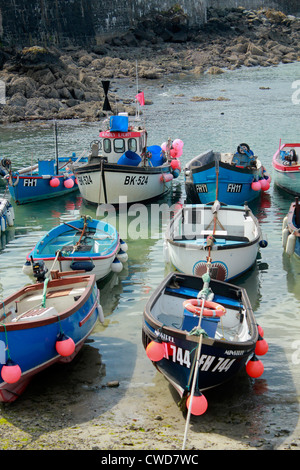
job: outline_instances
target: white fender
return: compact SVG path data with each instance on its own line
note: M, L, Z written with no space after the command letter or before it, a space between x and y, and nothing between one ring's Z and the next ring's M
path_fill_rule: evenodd
M286 248L287 240L288 237L290 232L289 231L289 230L286 226L282 231L282 245L284 249Z
M118 260L122 262L126 262L128 259L128 254L121 249L120 249L116 256Z
M286 246L286 252L290 257L294 252L296 241L296 237L293 233L288 236Z
M13 226L14 224L14 220L12 214L10 210L10 208L8 208L6 214L8 226Z
M116 273L120 273L122 271L123 267L123 265L121 261L116 258L115 258L111 265L111 270Z
M1 222L1 230L4 231L6 230L6 225L5 218L3 216L0 218Z
M99 302L97 308L98 312L98 316L99 320L103 325L105 318L104 320L104 315L102 307L100 303Z
M283 230L287 227L288 223L288 216L284 217L282 224L282 230Z

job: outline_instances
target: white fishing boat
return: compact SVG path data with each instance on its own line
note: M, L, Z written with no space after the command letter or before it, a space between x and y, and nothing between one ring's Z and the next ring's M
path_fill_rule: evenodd
M179 271L190 275L201 276L206 272L207 260L211 260L211 268L210 275L212 279L227 281L237 277L251 268L255 262L259 246L265 247L268 243L263 239L261 230L258 221L248 207L234 206L222 206L217 200L213 205L189 204L184 206L175 214L168 227L165 235L164 246L165 261L169 262Z
M126 203L132 203L148 201L161 196L169 190L173 179L178 177L181 170L180 157L182 153L183 142L179 139L169 140L161 145L148 146L146 129L138 114L132 119L125 113L112 116L104 122L104 129L99 133L100 140L93 141L87 163L80 166L74 165L73 169L76 176L79 189L82 196L89 203L98 205L103 203L108 204L118 205L125 201L120 198L126 198ZM111 110L106 99L105 110ZM145 103L142 99L141 104Z

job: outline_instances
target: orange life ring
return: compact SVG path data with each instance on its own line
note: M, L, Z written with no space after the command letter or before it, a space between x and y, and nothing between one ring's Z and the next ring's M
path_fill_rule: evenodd
M226 314L226 309L221 305L214 302L204 301L204 303L203 316L214 317L220 317ZM190 299L183 302L183 307L192 313L199 316L201 314L201 310L203 299Z

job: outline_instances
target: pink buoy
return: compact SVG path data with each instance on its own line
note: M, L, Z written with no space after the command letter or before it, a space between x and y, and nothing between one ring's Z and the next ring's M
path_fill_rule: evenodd
M261 185L259 181L253 181L251 185L251 187L254 191L258 191L261 190Z
M173 148L180 149L180 150L182 149L184 144L182 140L180 139L175 139L172 143Z
M171 161L170 165L173 170L178 169L182 168L181 167L180 161L176 159L175 159Z
M264 178L261 180L260 181L261 188L263 191L267 191L270 187L270 183Z
M200 392L198 392L198 393L194 395L191 400L191 396L189 396L186 402L186 405L189 410L190 402L191 404L191 414L198 416L203 414L207 411L208 403L206 397Z
M147 356L151 361L156 362L160 361L165 355L165 344L161 342L153 341L151 341L146 348L146 352Z
M160 177L160 181L163 182L168 182L172 181L173 177L174 176L170 173L166 173L168 174L162 174Z
M64 181L64 186L69 189L70 189L74 186L74 182L73 179L69 178Z
M66 357L67 357L73 354L75 350L75 344L72 338L68 337L64 334L60 333L55 345L56 350L61 356Z
M1 376L3 380L7 383L11 383L9 384L16 383L20 378L22 373L19 365L14 363L13 361L9 359L6 364L2 367L1 372Z
M257 378L261 376L262 375L264 371L264 367L262 362L254 355L248 362L246 366L246 371L249 376L253 378Z
M60 185L60 181L59 178L53 177L55 178L51 178L50 181L50 186L54 188L59 186Z

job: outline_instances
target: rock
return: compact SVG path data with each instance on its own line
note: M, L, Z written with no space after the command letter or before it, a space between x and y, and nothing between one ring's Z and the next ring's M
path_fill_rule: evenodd
M7 100L7 105L12 106L20 106L25 107L27 102L27 100L22 93L18 92L19 93L14 94L11 98Z
M210 67L207 71L207 73L212 74L220 74L224 73L224 69L223 71L220 67L214 66Z
M264 55L264 51L259 47L252 43L249 43L247 50L251 55L259 56L263 56Z

